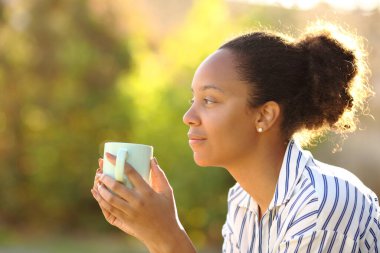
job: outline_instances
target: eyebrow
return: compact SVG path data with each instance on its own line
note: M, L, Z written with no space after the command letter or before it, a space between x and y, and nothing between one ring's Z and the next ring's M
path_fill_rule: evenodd
M208 89L213 89L223 93L225 93L223 89L215 85L211 84L207 85L201 87L201 91L210 90ZM192 93L193 92L193 88L191 88Z

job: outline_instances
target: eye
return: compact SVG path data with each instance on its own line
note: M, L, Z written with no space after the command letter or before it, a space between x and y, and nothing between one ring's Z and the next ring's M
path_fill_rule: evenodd
M208 97L204 98L200 101L204 100L203 101L203 103L206 105L208 105L216 103L217 102L213 99ZM189 102L188 100L189 104L194 104L195 100L195 98L190 99Z
M206 97L206 98L203 99L205 104L207 105L208 104L212 104L216 102L212 99Z

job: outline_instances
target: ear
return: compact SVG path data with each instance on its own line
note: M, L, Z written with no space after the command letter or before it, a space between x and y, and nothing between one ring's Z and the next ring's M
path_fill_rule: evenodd
M273 101L269 101L259 107L255 125L258 132L262 132L267 131L272 128L273 125L279 120L281 109L278 103L277 103Z

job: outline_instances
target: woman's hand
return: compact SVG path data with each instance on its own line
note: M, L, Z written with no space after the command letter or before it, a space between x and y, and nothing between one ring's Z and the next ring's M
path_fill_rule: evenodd
M97 171L93 188L91 191L94 197L97 201L107 221L130 235L134 236L145 244L151 252L195 252L190 240L179 221L177 215L173 191L164 173L157 163L156 158L151 161L151 186L140 176L132 166L126 163L125 168L125 173L134 186L134 188L130 189L107 175L102 174L103 160L99 158L99 168ZM113 164L115 164L116 157L107 153L107 159Z

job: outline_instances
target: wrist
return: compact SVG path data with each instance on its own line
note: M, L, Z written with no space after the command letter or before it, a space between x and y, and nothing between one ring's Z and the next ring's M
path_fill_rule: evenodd
M177 252L186 253L196 253L196 251L191 241L186 232L182 227L178 227L175 231L168 231L162 232L166 234L166 238L163 238L160 243L152 245L147 245L148 248L150 253L179 253Z

